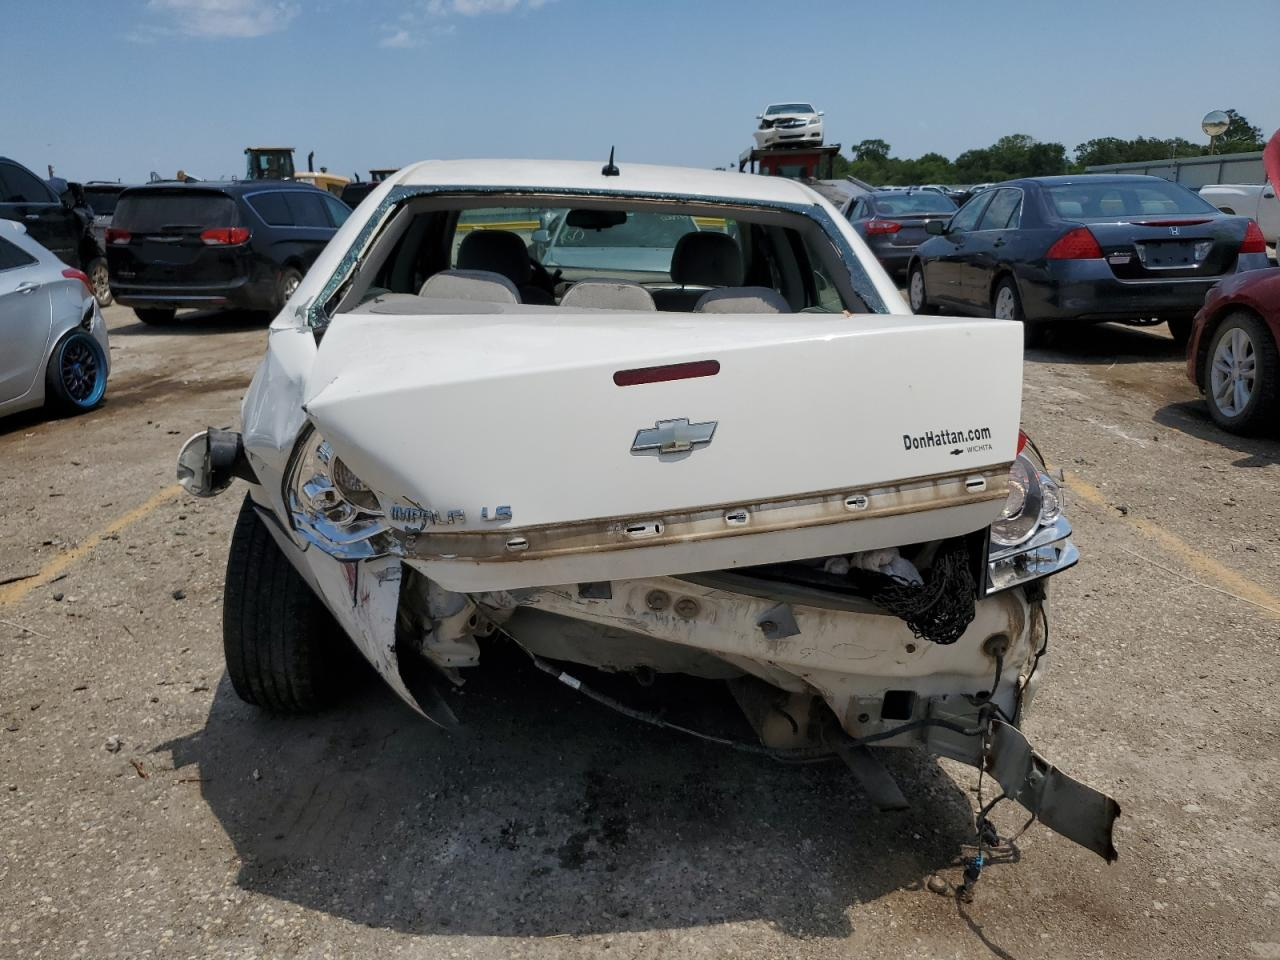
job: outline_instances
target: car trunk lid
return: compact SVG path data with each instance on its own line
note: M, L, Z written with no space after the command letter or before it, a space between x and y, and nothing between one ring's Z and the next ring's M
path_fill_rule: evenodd
M339 315L327 330L309 379L307 413L346 464L390 506L393 527L455 538L437 557L467 556L471 544L490 557L516 536L529 538L524 547L561 556L620 547L669 546L661 573L722 567L725 554L693 543L761 532L768 546L738 554L747 563L779 562L809 556L786 531L899 512L920 514L944 503L965 508L963 520L932 528L920 518L899 543L977 530L999 515L1007 465L1015 456L1021 393L1021 343L1016 325L987 320L809 314L736 316L551 311L397 316L358 313ZM643 575L639 566L597 559L588 580ZM533 582L508 573L498 580L507 587Z
M1089 222L1085 224L1097 240L1116 278L1127 280L1144 280L1216 277L1233 269L1243 236L1243 225L1230 217L1185 216L1160 216L1112 222Z

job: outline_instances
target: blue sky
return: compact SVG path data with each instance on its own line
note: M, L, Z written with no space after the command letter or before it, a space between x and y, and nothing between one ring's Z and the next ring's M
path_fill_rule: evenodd
M1200 137L1199 118L1210 109L1235 107L1269 134L1280 124L1280 79L1275 66L1280 7L1275 0L1167 1L1150 3L927 0L231 0L3 0L7 97L0 98L0 151L43 173L49 162L65 178L144 180L151 169L170 176L180 167L202 177L239 174L249 143L295 145L300 166L314 149L318 163L343 174L433 157L505 156L603 159L614 143L620 159L710 166L730 164L749 143L755 115L770 100L807 99L826 111L828 142L883 138L902 156L937 150L950 156L1016 131L1068 145L1105 134Z

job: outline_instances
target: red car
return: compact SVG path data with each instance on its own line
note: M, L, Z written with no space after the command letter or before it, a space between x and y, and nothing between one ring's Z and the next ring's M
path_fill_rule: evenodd
M1274 429L1280 420L1280 268L1250 271L1226 278L1211 289L1194 321L1187 353L1187 375L1205 397L1211 417L1219 426L1234 433L1253 433Z
M1280 269L1263 269L1230 276L1211 289L1193 323L1187 354L1187 376L1204 394L1212 419L1223 428L1234 433L1253 433L1275 429L1280 416ZM1274 133L1264 151L1264 163L1268 179L1273 187L1280 188L1280 131Z

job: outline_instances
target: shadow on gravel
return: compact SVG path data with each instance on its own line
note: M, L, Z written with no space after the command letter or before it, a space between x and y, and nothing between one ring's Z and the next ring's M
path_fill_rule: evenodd
M927 874L956 862L972 831L968 797L931 758L913 751L893 752L886 761L916 807L902 815L880 815L868 809L851 775L838 763L790 767L645 726L581 699L532 668L499 658L500 664L474 672L461 694L449 694L461 722L460 732L447 733L418 718L381 688L365 687L354 705L313 718L276 719L240 703L224 678L203 731L164 745L184 776L200 776L202 796L237 848L240 887L364 924L400 931L532 936L675 928L764 918L794 937L847 937L849 906L901 889L919 889ZM718 699L723 687L694 682ZM683 684L675 696L692 696L694 684Z
M1242 458L1232 462L1233 466L1247 468L1265 467L1280 463L1280 431L1271 437L1248 437L1238 436L1221 429L1212 421L1203 400L1172 403L1157 410L1153 416L1154 421L1164 426L1243 454Z
M233 333L257 329L265 331L272 318L270 314L235 310L180 311L172 324L152 325L137 321L131 324L112 328L109 336L145 336L156 335L177 336Z
M1027 359L1047 363L1084 364L1113 363L1124 364L1157 361L1184 361L1186 352L1169 337L1166 326L1140 327L1109 323L1089 324L1064 323L1053 328L1044 347L1027 350Z

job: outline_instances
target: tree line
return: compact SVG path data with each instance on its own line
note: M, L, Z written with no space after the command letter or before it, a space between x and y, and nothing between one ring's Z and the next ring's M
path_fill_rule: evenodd
M995 182L1019 177L1057 175L1082 171L1093 165L1192 157L1207 154L1210 148L1179 137L1095 138L1077 146L1071 159L1062 143L1038 141L1024 133L1001 137L992 146L965 151L952 160L934 151L915 158L892 157L890 144L880 139L866 139L851 147L851 159L839 155L835 160L835 176L851 175L874 185L939 183L952 184ZM1261 150L1265 144L1261 129L1233 110L1228 110L1229 127L1214 143L1214 153L1233 153Z

